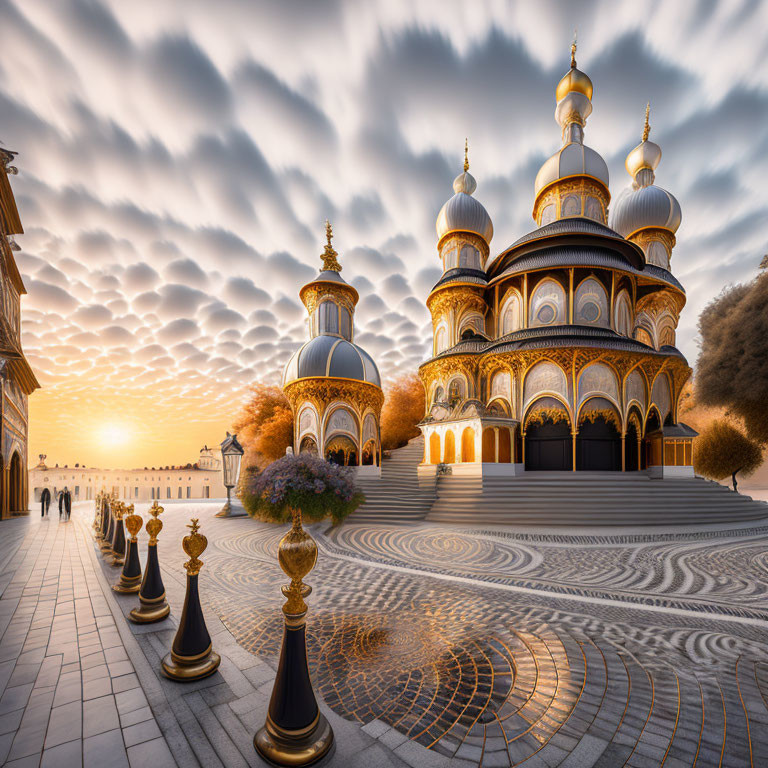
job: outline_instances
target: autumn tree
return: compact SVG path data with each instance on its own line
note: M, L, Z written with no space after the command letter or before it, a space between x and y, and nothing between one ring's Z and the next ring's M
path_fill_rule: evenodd
M708 425L697 439L695 445L694 467L696 472L712 479L719 480L731 476L733 489L737 490L737 474L747 476L753 473L762 463L762 452L759 444L745 435L742 431L725 419L717 419Z
M698 328L701 340L701 351L697 362L696 381L697 400L704 406L720 406L742 421L749 436L762 444L768 444L768 269L768 262L764 258L759 275L748 283L727 288L705 308L700 316Z
M286 453L286 448L293 444L293 417L289 402L279 387L262 384L254 384L250 389L250 396L234 423L233 428L245 450L244 468L257 466L260 470Z
M419 435L421 431L415 426L424 418L425 408L425 393L424 388L417 374L407 374L398 378L386 387L385 394L385 401L382 409L381 422L382 446L383 450L390 450L403 446L411 439Z

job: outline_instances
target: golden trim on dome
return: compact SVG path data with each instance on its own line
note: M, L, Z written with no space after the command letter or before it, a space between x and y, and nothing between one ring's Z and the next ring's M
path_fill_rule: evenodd
M583 72L576 67L576 55L577 45L575 37L571 45L571 55L570 68L557 85L555 95L558 103L571 92L578 92L583 94L586 98L591 100L593 93L593 85L591 79Z

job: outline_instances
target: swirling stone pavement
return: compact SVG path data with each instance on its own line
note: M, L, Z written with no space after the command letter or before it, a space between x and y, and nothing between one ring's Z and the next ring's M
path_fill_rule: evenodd
M535 535L423 525L408 527L355 525L332 530L312 528L322 552L311 582L308 649L315 687L336 712L357 722L384 721L401 740L412 739L438 753L480 766L768 766L768 555L768 527L684 534L589 536ZM201 588L207 609L216 611L242 646L259 655L275 656L282 632L279 586L285 579L276 562L277 543L285 529L242 519L205 521L210 542Z

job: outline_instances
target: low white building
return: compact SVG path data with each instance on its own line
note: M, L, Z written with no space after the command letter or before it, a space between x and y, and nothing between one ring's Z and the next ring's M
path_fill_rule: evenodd
M103 469L80 466L47 466L45 462L46 456L41 454L39 464L29 471L29 485L33 502L39 502L43 488L48 488L54 504L58 492L67 487L72 494L73 501L92 500L99 491L115 492L120 499L130 502L218 498L226 497L221 468L221 457L214 454L213 450L204 445L196 463L188 465L130 469Z

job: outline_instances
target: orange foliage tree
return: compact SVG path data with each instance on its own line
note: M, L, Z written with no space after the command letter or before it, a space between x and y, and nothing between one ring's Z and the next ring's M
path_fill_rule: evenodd
M415 425L424 418L425 410L425 392L422 383L417 374L406 374L393 381L385 390L385 401L382 409L381 420L382 448L387 451L403 446L411 439L421 434Z
M262 384L255 384L250 387L250 396L234 423L233 428L246 452L244 458L244 468L255 467L262 468L286 454L286 448L293 443L293 417L289 402L279 387Z

